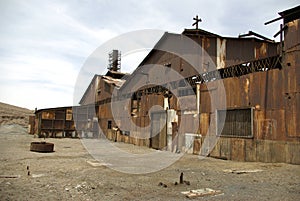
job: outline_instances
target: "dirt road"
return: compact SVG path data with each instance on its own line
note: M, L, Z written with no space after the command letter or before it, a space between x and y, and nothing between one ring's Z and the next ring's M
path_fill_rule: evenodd
M195 155L185 155L179 160L170 166L157 172L146 174L129 174L118 172L107 167L100 163L96 163L86 150L79 139L46 139L55 144L55 153L38 153L29 151L30 142L42 140L27 134L25 128L19 125L1 125L0 130L0 200L189 200L181 192L195 189L210 188L222 191L221 195L198 197L193 200L297 200L300 196L300 166L280 163L251 163L226 161L209 158L201 160ZM120 143L114 145L139 152L145 148ZM175 185L179 180L180 172L183 172L186 183Z

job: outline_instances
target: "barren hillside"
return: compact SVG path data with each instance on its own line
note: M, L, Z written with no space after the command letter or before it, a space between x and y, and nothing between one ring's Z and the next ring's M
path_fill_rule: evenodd
M0 102L0 125L18 124L22 126L27 127L28 125L28 119L30 115L34 115L34 111L28 109L15 106Z

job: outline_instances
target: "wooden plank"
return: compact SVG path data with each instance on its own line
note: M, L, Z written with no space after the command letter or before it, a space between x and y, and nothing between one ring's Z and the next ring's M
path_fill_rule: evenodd
M185 197L191 198L202 197L206 196L210 196L222 194L223 193L219 190L214 190L210 188L202 188L204 189L199 189L187 191L181 192L183 194L187 196Z
M209 129L210 115L209 113L201 113L200 116L200 134L205 135L207 135L208 129Z
M203 113L209 113L211 110L211 98L209 93L210 91L208 89L206 84L201 84L200 87L200 112Z

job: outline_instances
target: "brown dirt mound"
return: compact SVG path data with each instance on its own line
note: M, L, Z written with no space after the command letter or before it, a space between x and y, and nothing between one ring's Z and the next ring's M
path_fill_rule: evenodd
M5 125L16 124L20 125L24 127L28 127L28 122L29 116L33 116L35 111L20 107L19 107L4 103L0 102L0 125Z

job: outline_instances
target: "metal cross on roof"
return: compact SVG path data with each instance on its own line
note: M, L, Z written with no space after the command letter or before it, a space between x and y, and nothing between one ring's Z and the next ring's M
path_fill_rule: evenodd
M201 19L200 17L199 19L197 14L195 19L195 17L192 19L196 21L191 25L194 26L196 25L196 29L198 29L198 23L203 21Z

